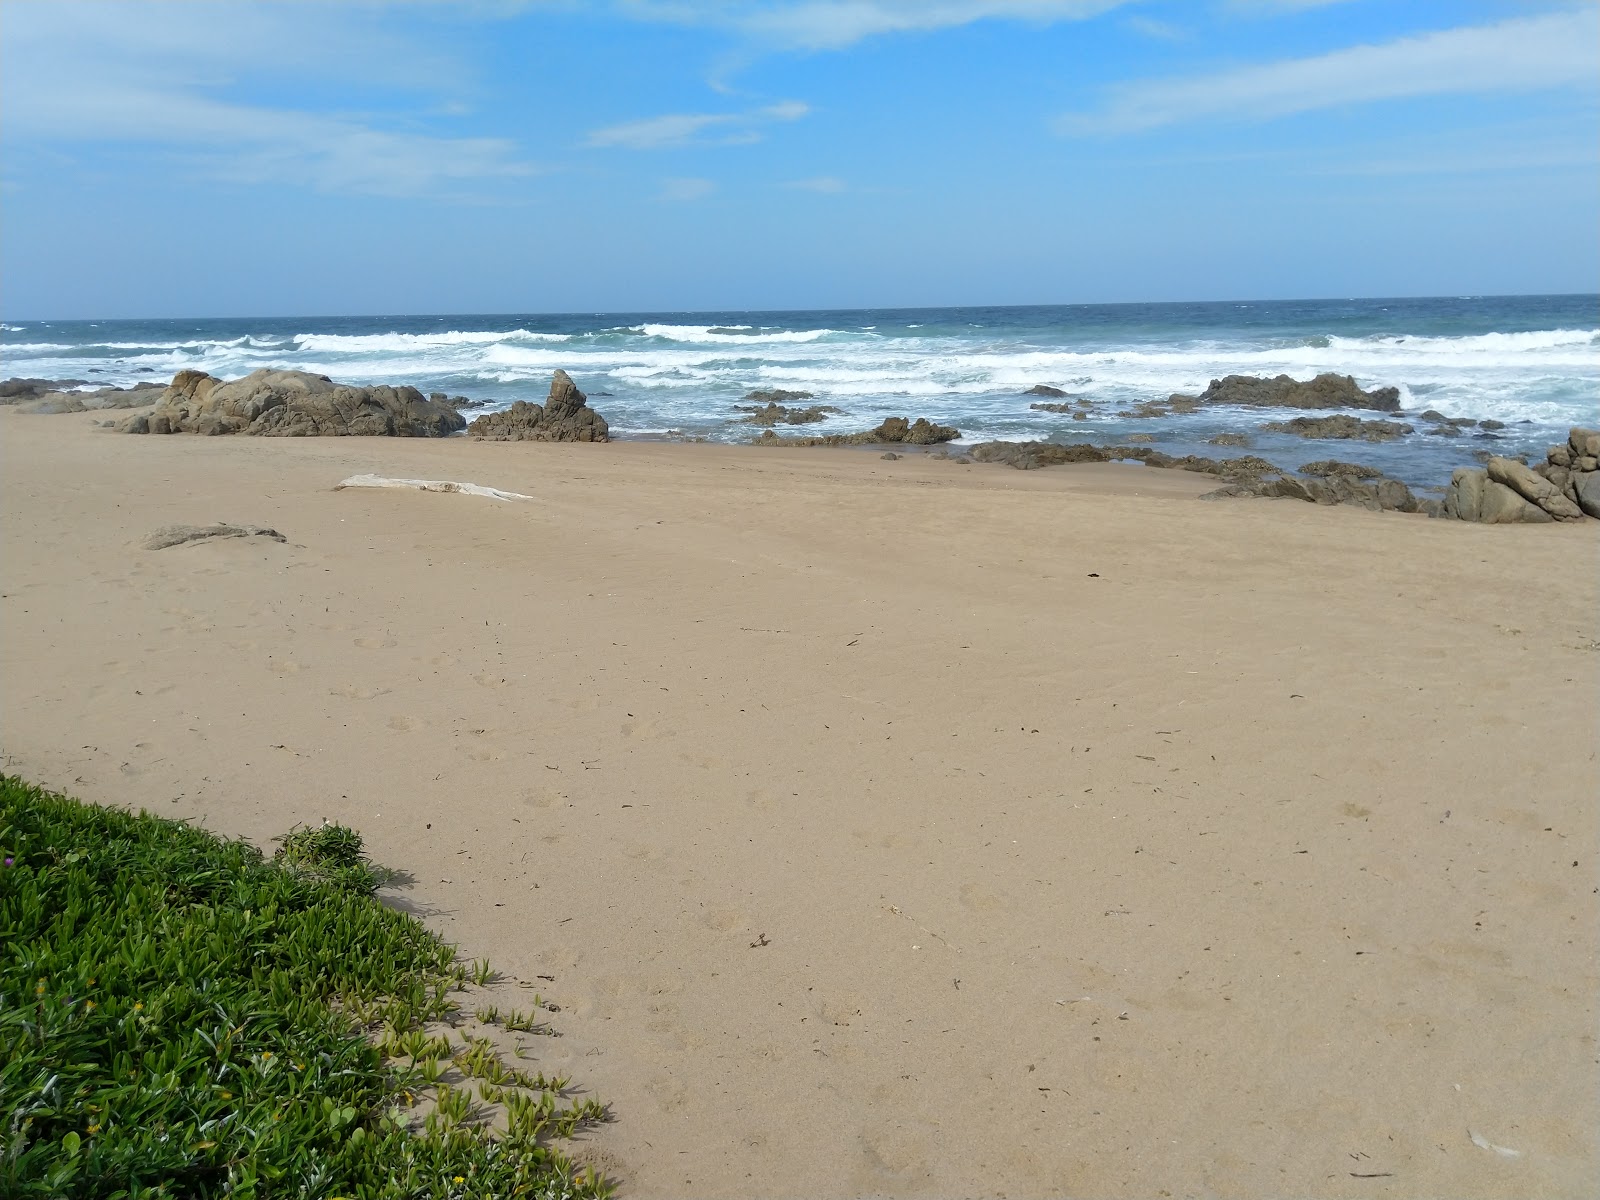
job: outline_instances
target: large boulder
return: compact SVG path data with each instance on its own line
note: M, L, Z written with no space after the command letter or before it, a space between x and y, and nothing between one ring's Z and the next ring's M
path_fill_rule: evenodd
M38 399L48 394L86 385L86 381L74 379L51 380L31 377L12 377L0 382L0 405L11 405Z
M1053 398L1062 398L1070 395L1065 390L1051 385L1043 384L1035 384L1022 394Z
M297 371L263 369L229 382L192 369L177 373L146 422L126 421L121 427L127 432L222 434L240 433L258 436L372 436L441 437L461 430L466 422L452 407L427 400L415 388L386 386L360 387L335 384L328 377Z
M1522 498L1536 505L1555 519L1570 520L1581 520L1584 514L1577 504L1566 496L1558 485L1537 474L1526 465L1516 460L1497 456L1489 458L1487 469L1489 479L1510 489Z
M1573 476L1572 483L1576 497L1576 501L1582 512L1593 518L1600 518L1600 471L1587 471Z
M566 372L558 369L554 374L545 405L518 401L507 410L478 417L467 429L469 435L484 440L503 441L574 442L609 442L609 427L604 418L587 405L587 397L573 382Z
M1393 440L1414 432L1413 425L1378 419L1364 419L1341 413L1325 417L1300 417L1281 422L1270 422L1263 426L1264 431L1287 433L1310 439L1357 439L1372 442Z
M1168 404L1193 403L1199 404L1314 409L1334 409L1353 408L1387 412L1399 412L1400 405L1398 388L1383 387L1367 391L1360 388L1352 377L1329 372L1320 374L1310 381L1298 381L1285 374L1269 379L1249 376L1231 375L1219 380L1214 379L1199 397L1174 394Z

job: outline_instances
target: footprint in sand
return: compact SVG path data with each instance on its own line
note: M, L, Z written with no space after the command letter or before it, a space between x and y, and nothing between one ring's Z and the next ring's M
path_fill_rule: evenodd
M349 699L365 701L373 699L388 693L390 689L352 684L345 684L330 689L330 694Z
M473 680L481 686L490 689L501 689L509 686L510 682L506 677L485 673L472 676Z
M284 659L280 660L269 660L269 669L275 673L282 675L290 675L297 674L306 668L303 665L292 660Z
M725 908L706 910L700 917L700 922L708 928L720 932L726 932L747 923L746 915L737 909Z
M429 665L436 667L449 667L457 665L457 659L453 656L447 653L441 653L428 659Z
M521 799L524 804L537 808L551 808L565 799L564 795L555 789L547 787L530 787L524 789L521 794Z
M480 746L462 747L461 752L469 759L480 762L490 762L503 760L505 756L504 751L481 745Z
M412 732L423 728L427 723L418 718L404 715L397 715L390 718L387 723L389 729L401 732Z
M959 893L961 903L973 912L984 913L999 911L1009 907L1007 901L973 883L969 883L962 886Z
M758 788L750 791L745 798L745 804L750 807L759 811L769 812L776 808L778 803L776 797L764 789Z
M367 649L386 649L395 647L397 643L396 639L387 635L380 636L366 636L355 638L354 643L357 647Z

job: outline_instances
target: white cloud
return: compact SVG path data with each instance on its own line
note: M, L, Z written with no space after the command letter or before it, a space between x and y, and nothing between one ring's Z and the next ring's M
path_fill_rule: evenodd
M725 145L744 144L761 140L760 126L775 121L794 121L810 113L810 106L798 101L785 101L743 113L705 114L669 114L622 123L591 131L586 140L590 147L644 150L676 148L691 145Z
M699 178L669 178L662 181L661 199L669 201L685 202L698 200L710 195L717 189L715 183L709 179Z
M0 54L0 93L7 139L19 143L96 142L158 150L185 173L234 181L367 194L414 195L458 187L468 181L522 177L537 171L508 139L440 136L417 130L420 114L441 108L437 98L420 97L415 111L403 109L387 122L375 117L327 113L225 99L226 89L265 78L292 95L298 77L322 81L332 71L358 86L368 68L381 63L384 88L436 93L465 86L462 68L427 48L394 38L372 20L373 10L318 4L39 3L7 5Z
M791 189L809 191L824 194L838 194L847 190L847 185L843 180L830 176L821 176L785 182L782 186Z
M1067 115L1057 123L1065 133L1113 133L1137 131L1210 118L1261 120L1339 106L1430 95L1497 92L1594 85L1600 81L1600 9L1586 9L1412 36L1381 44L1356 46L1314 57L1270 63L1207 76L1126 84L1113 89L1104 108L1099 113Z
M961 26L984 20L1014 20L1043 24L1086 18L1125 4L1131 0L719 0L624 0L624 9L642 18L676 23L730 28L764 41L798 49L841 49L867 38L884 34L929 31Z

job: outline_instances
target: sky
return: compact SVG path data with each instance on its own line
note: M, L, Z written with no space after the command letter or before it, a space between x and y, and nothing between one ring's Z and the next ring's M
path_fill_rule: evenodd
M669 311L1585 292L1600 291L1600 3L1556 0L516 0L174 3L0 0L0 316L26 318Z

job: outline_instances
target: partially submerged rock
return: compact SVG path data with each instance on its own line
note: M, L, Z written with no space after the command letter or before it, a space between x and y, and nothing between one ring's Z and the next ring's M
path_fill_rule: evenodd
M1356 408L1395 413L1400 408L1398 388L1383 387L1367 391L1360 388L1352 377L1329 372L1320 374L1310 381L1298 381L1285 374L1269 379L1249 376L1233 375L1211 381L1207 389L1197 397L1175 394L1168 402L1169 406L1185 401L1201 405L1222 405L1316 409Z
M1230 432L1223 432L1206 439L1207 443L1212 445L1236 447L1250 447L1254 441L1246 434Z
M830 415L841 414L842 410L832 406L815 405L802 409L788 407L770 400L763 407L735 405L733 410L750 414L741 419L744 423L770 427L780 424L797 425L823 421Z
M745 394L744 400L770 404L783 404L791 401L812 399L815 395L809 391L797 390L778 389L755 389Z
M426 400L415 388L385 386L362 387L334 384L328 377L299 371L262 369L237 380L225 381L196 370L179 371L146 420L131 419L118 426L126 432L155 434L186 433L217 435L241 433L254 436L373 436L440 437L461 430L467 422L453 408Z
M609 427L602 415L587 406L587 399L563 369L554 373L546 404L540 405L518 400L507 410L478 417L467 427L468 435L482 440L503 441L575 442L609 442Z
M1042 402L1036 402L1029 405L1029 410L1056 413L1069 413L1074 411L1074 405L1066 403Z
M1269 422L1262 427L1265 431L1287 433L1310 439L1357 439L1372 442L1393 440L1414 432L1414 427L1408 424L1378 419L1363 419L1343 413L1325 417L1300 417L1281 422Z
M1026 390L1023 394L1054 398L1061 398L1070 395L1065 390L1051 385L1043 384L1036 384ZM1031 405L1030 408L1041 408L1041 405Z
M150 533L142 543L143 549L158 550L200 541L222 538L264 537L280 543L287 541L284 535L273 529L250 525L213 524L208 526L175 525L163 527Z
M905 417L889 417L874 429L855 433L788 438L781 437L769 429L754 440L754 444L768 446L792 446L799 447L889 444L930 445L952 441L960 436L960 431L953 427L937 425L921 417L909 422Z

